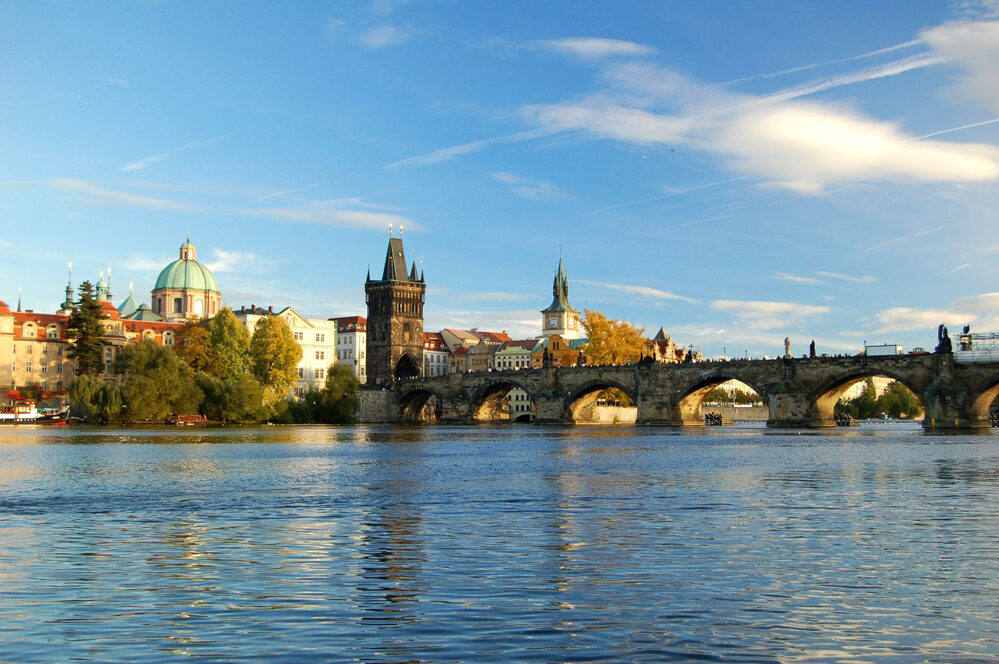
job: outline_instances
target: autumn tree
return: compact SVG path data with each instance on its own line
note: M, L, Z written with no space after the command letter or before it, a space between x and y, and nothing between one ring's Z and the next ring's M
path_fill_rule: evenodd
M215 376L222 379L229 379L246 373L249 366L250 357L249 353L250 335L236 317L230 308L225 307L215 316L211 320L208 325L208 342L214 356L213 368L210 373Z
M582 324L587 334L587 342L582 348L587 364L622 364L636 362L640 359L645 348L646 342L642 335L645 328L637 328L624 321L607 318L602 312L584 309L585 317Z
M203 395L196 385L194 374L175 352L148 339L138 343L125 346L115 361L114 368L116 373L125 376L122 391L127 419L131 421L162 420L173 414L197 414Z
M273 316L265 316L256 323L249 347L249 354L252 373L263 389L265 403L272 404L286 393L298 377L297 366L302 357L302 350L285 321Z
M74 341L67 354L68 358L76 361L78 374L92 376L99 374L104 368L102 353L103 349L102 337L105 331L101 322L103 315L101 304L95 300L93 285L88 281L84 281L79 288L80 296L69 318L66 336Z
M174 347L175 351L191 370L197 373L203 372L212 373L217 364L217 359L213 348L209 340L209 334L206 323L199 321L188 321L176 332L176 343Z

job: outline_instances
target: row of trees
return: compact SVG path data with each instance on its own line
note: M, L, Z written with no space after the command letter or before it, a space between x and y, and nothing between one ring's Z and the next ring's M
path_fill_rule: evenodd
M309 390L306 408L285 398L298 376L297 365L303 353L284 320L269 316L259 319L251 336L228 307L208 321L189 322L178 331L174 348L160 346L149 340L122 347L110 370L122 378L117 384L96 377L104 368L100 304L94 300L92 285L85 281L80 288L80 298L69 321L69 336L75 340L69 356L78 362L78 375L69 386L70 401L78 413L97 423L121 421L161 421L171 415L200 414L211 420L226 422L264 421L345 423L352 421L356 411L357 381L349 367L335 364L329 367L324 388Z
M706 394L703 400L706 403L732 403L741 405L762 403L762 398L753 390L744 390L740 388L734 388L730 392L724 389L719 386L712 389Z
M860 395L853 399L847 400L841 399L836 405L834 410L837 415L842 414L849 415L857 419L866 419L879 416L883 413L893 418L900 419L913 419L922 415L923 409L918 397L901 383L896 381L889 384L879 397L872 377L868 378Z

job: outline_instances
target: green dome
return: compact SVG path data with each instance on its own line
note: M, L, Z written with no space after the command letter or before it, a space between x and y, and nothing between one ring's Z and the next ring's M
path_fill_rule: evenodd
M195 259L178 259L166 266L160 273L153 290L169 289L176 290L197 290L218 292L216 281L210 270Z

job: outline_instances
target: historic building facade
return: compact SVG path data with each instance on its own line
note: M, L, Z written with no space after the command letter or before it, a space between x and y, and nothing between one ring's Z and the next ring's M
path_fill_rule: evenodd
M337 329L336 351L337 363L345 363L351 367L359 383L364 385L367 381L366 362L367 320L361 316L350 316L334 318Z
M214 317L221 309L221 295L212 272L197 260L197 250L189 238L180 246L180 257L166 266L160 273L151 294L153 312L171 322L181 322Z
M368 384L382 385L394 380L423 376L423 314L426 286L422 273L418 275L415 261L408 274L402 238L390 238L381 280L372 280L369 270L365 285L367 308L367 346L366 371Z

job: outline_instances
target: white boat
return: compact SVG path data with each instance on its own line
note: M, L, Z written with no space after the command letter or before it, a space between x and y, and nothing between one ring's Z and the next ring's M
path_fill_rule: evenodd
M68 411L68 406L60 409L44 409L40 412L33 400L27 399L0 406L0 424L38 424L64 422Z

